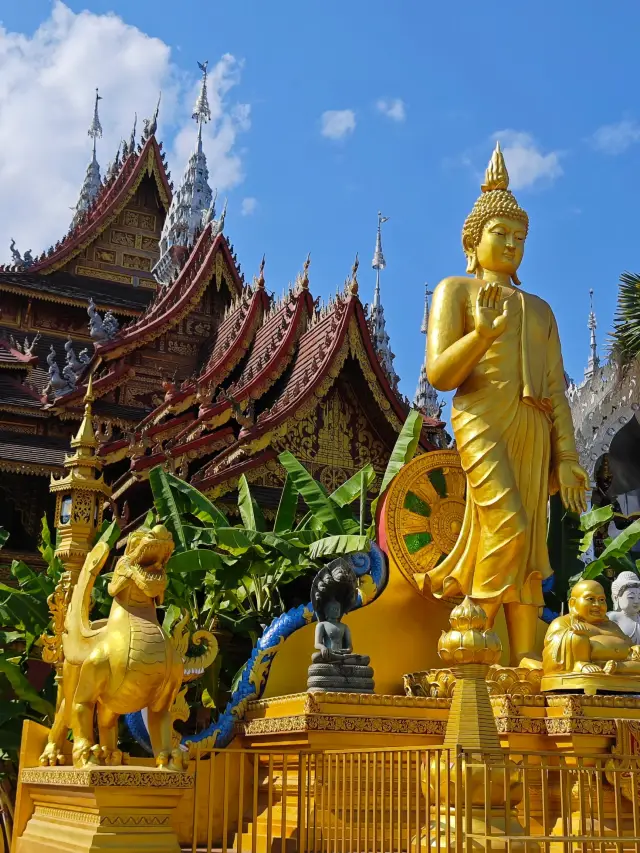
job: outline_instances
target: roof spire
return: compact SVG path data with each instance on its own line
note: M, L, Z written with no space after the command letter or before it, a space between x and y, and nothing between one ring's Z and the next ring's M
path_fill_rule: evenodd
M191 248L204 227L208 226L213 216L212 191L208 182L209 174L205 155L202 146L201 130L203 124L210 120L211 116L207 93L207 63L198 63L202 76L200 91L194 107L193 118L198 121L198 132L196 149L189 159L183 176L172 198L171 204L165 220L159 243L160 257L152 272L158 282L167 285L173 280L183 265L188 253L181 251L175 252L174 246L182 250ZM226 205L219 220L211 226L214 237L222 231L226 212ZM156 128L151 124L148 129L145 122L145 137L150 127Z
M137 111L134 114L134 121L130 137L129 146L129 154L133 153L135 150L136 138L137 116Z
M101 97L96 87L93 117L87 133L93 140L92 158L87 168L85 176L74 211L71 227L76 227L85 215L98 193L101 183L100 169L96 155L96 139L102 137L102 128L99 117L98 104Z
M589 348L590 352L587 366L584 372L584 379L588 380L592 377L599 366L599 358L597 350L596 332L597 324L596 315L593 308L593 297L594 291L590 288L590 311L588 319L588 328L590 332L590 344Z
M425 356L421 366L419 380L414 400L414 407L420 411L425 415L432 418L439 419L441 414L444 403L438 400L438 395L436 390L430 383L428 379L426 367L427 362L426 341L425 343ZM433 291L429 290L428 286L425 282L425 304L421 332L426 336L428 332L429 308L429 297L433 295Z
M376 282L373 301L369 320L370 330L372 335L374 348L392 387L397 390L399 379L393 364L394 356L389 345L389 336L386 330L384 311L381 300L380 283L380 271L386 267L386 262L382 251L381 232L381 225L389 219L378 212L378 223L375 249L372 263L372 267L376 270Z
M202 79L199 93L195 103L192 118L198 122L198 144L201 148L202 125L211 120L211 113L208 100L207 85L207 77L208 59L202 63L198 62L198 66L202 73Z

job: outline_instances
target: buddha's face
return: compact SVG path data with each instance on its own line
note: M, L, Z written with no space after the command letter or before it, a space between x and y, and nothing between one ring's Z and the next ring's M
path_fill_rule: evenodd
M640 586L631 586L626 589L619 598L618 603L619 609L628 615L634 618L637 618L640 611Z
M585 581L579 583L574 587L569 603L570 613L585 622L593 624L600 622L606 619L607 607L606 597L602 586L598 583L594 581Z
M325 604L325 618L328 620L339 620L341 617L341 606L339 602L333 599Z
M483 269L514 276L522 260L526 235L526 230L522 222L504 217L496 217L491 219L485 224L480 242L476 248L476 255L478 262Z

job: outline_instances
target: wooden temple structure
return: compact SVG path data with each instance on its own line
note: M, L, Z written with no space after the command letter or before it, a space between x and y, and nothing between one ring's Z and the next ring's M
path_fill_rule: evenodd
M178 188L174 191L157 131L157 111L138 139L134 130L101 180L95 141L101 135L97 94L92 126L93 152L71 226L61 240L38 257L19 253L12 242L13 264L0 268L0 514L10 533L2 565L19 556L34 562L42 515L53 510L47 486L51 475L61 473L69 441L81 418L88 377L93 376L94 419L106 481L113 487L112 508L126 522L135 520L149 508L148 471L159 463L189 480L210 497L236 503L232 496L240 475L245 473L267 513L276 506L283 480L276 457L284 448L293 452L330 491L369 461L381 473L410 406L398 391L379 295L379 267L376 299L371 310L360 301L356 264L343 289L325 303L311 295L308 259L293 285L278 300L268 291L263 265L251 284L246 283L224 227L226 209L217 216L201 140L201 128L208 115L205 69L199 102L197 143ZM446 440L438 410L425 410L421 449L443 446Z

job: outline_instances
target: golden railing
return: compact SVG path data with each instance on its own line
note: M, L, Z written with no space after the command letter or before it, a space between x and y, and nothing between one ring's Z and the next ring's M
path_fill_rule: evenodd
M191 852L284 853L425 853L432 850L473 851L481 850L570 852L640 851L640 760L639 756L581 755L535 752L481 754L444 748L305 752L231 750L199 752L195 762L195 786L190 807L189 826L180 826L180 837L192 839Z

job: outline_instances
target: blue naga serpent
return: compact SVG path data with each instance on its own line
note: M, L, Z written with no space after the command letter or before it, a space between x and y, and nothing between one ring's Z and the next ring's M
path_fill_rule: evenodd
M233 740L236 726L244 717L248 703L262 697L272 663L280 647L294 632L317 619L310 603L292 609L273 620L257 643L244 667L238 683L224 711L215 722L198 734L185 736L181 744L193 754L196 748L204 749L224 748ZM385 557L379 546L372 542L369 553L359 553L346 557L358 578L358 595L355 609L365 606L377 598L384 587L388 578ZM145 721L142 711L125 717L129 731L138 744L148 752L152 751Z

